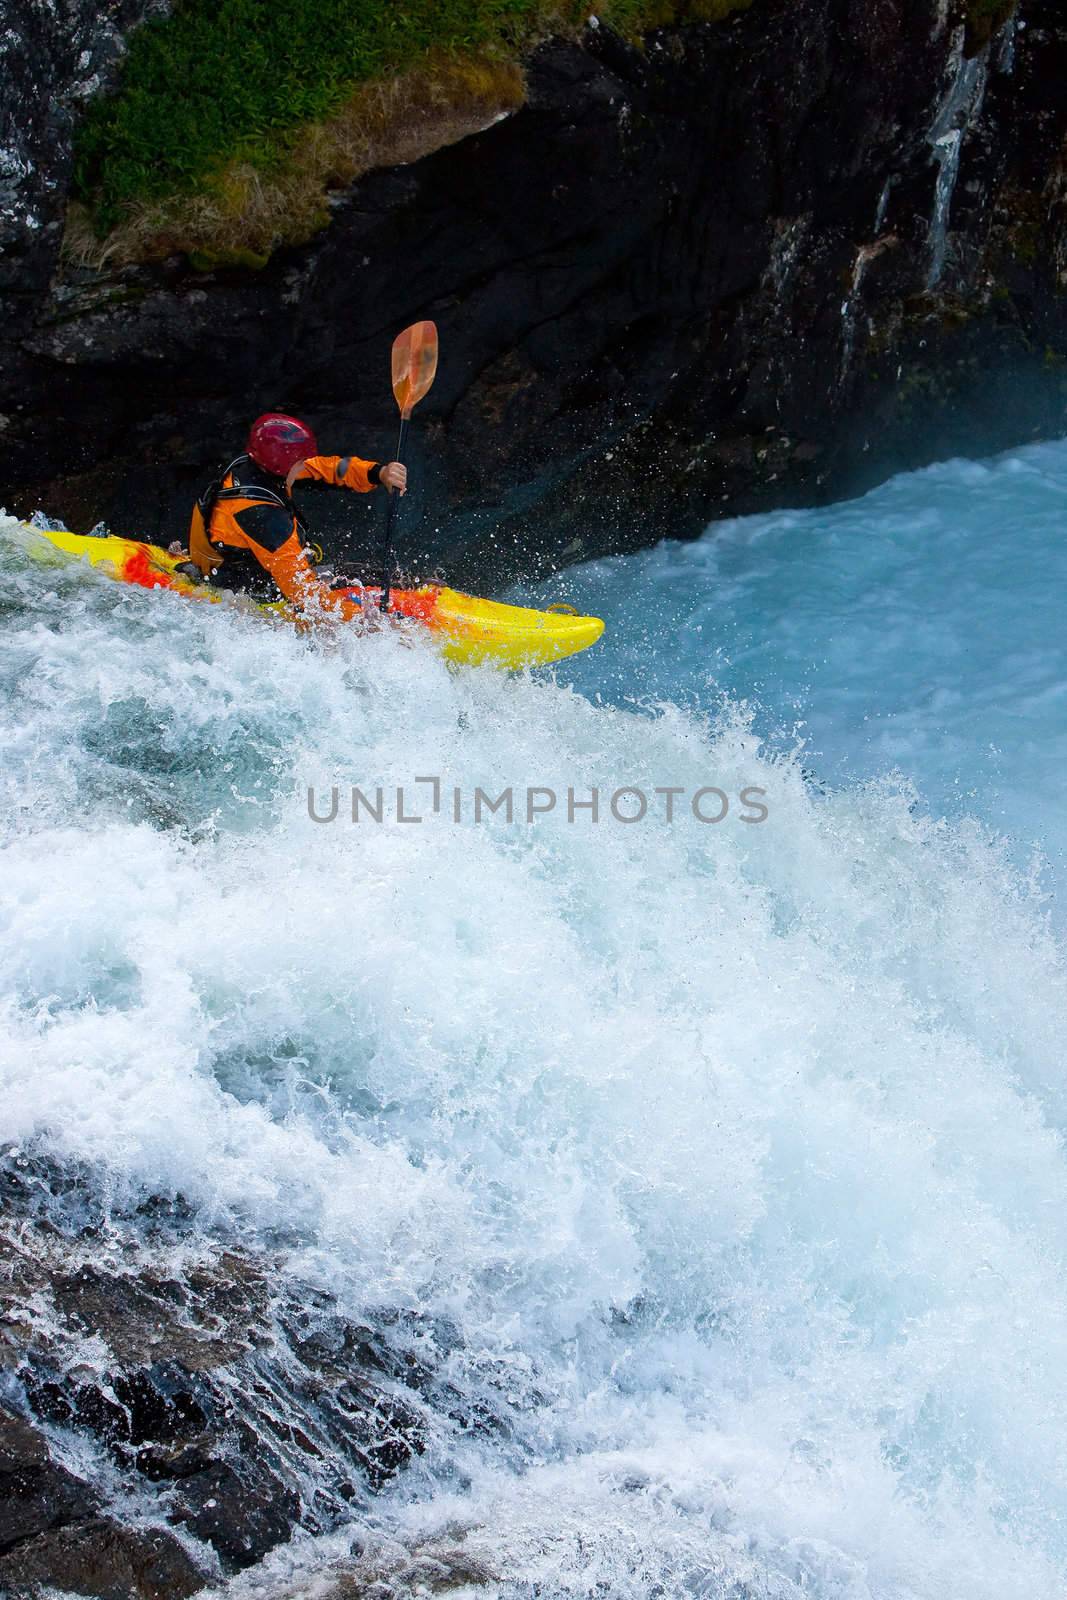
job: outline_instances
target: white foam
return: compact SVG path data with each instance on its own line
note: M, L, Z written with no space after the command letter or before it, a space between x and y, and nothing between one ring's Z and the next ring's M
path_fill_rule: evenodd
M1065 974L1038 895L976 822L929 820L906 783L878 778L823 796L805 784L799 757L760 745L749 713L600 708L558 683L449 672L431 651L388 638L318 640L62 571L41 574L5 548L8 585L21 599L0 639L4 894L0 910L0 1092L4 1134L112 1166L116 1184L185 1193L214 1229L291 1230L293 1262L358 1308L397 1303L451 1316L466 1341L450 1358L453 1380L510 1413L510 1433L470 1441L442 1428L423 1462L382 1501L383 1530L411 1542L454 1527L502 1578L501 1594L720 1593L730 1578L763 1596L1058 1600L1067 1570L1067 1475L1060 1445L1067 1422L1067 1182L1063 1163ZM763 825L538 823L315 824L306 813L306 784L398 785L424 773L494 793L504 784L765 787L771 814Z

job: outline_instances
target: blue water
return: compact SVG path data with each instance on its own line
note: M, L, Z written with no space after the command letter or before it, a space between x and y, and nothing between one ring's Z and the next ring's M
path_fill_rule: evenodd
M1067 968L1046 897L1063 879L1065 445L1049 445L982 466L952 464L896 481L856 504L729 523L703 540L568 572L546 591L608 616L607 642L552 676L449 670L429 646L391 634L314 636L34 561L13 522L0 523L6 605L0 643L0 1082L6 1136L100 1168L115 1195L182 1193L211 1248L231 1235L268 1247L277 1271L324 1285L357 1317L410 1307L458 1329L447 1378L507 1425L472 1438L441 1414L418 1463L377 1500L373 1521L283 1550L226 1588L227 1600L326 1600L335 1571L414 1596L436 1552L456 1550L491 1576L452 1591L463 1600L688 1600L1062 1600L1067 1590ZM680 787L765 790L767 821L701 825L686 809L631 825L558 808L534 822L423 809L421 824L315 823L306 787L404 785L430 773L449 789Z
M666 543L646 554L585 564L525 593L546 601L565 600L607 618L606 642L563 673L581 692L620 704L660 700L711 709L725 696L754 706L756 727L781 746L803 740L805 766L822 780L839 786L897 770L914 782L923 805L936 815L977 817L1010 839L1021 864L1034 849L1047 856L1049 889L1067 897L1067 824L1064 805L1067 735L1067 445L1056 443L1015 452L988 463L951 462L896 479L861 499L815 511L785 512L716 524L699 543Z

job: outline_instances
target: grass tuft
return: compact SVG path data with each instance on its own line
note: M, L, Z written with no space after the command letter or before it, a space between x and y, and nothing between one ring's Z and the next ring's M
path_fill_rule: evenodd
M121 265L186 253L195 271L263 267L276 248L305 242L330 221L329 196L372 168L410 162L472 132L523 103L525 85L518 65L504 60L429 56L417 70L360 86L334 115L305 127L284 158L267 166L239 157L208 173L197 190L128 202L117 225L102 237L90 208L75 201L69 209L64 249L68 260L97 267Z
M67 258L94 264L119 263L184 251L219 265L251 264L283 244L304 241L329 220L328 195L373 166L413 160L523 102L520 56L537 40L554 31L574 32L593 10L629 37L667 23L721 19L754 0L508 0L205 0L180 0L174 15L146 23L132 36L118 91L91 104L76 135L74 191L65 244Z

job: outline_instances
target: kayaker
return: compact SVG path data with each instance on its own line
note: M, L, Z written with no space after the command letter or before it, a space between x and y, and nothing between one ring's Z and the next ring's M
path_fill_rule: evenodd
M269 412L252 423L244 455L238 456L197 502L190 525L188 560L205 580L220 588L243 591L260 600L286 599L305 610L322 610L347 620L362 613L360 605L331 589L316 573L307 549L307 533L291 496L295 483L311 481L366 493L382 485L403 495L407 487L407 469L401 462L376 463L353 456L320 456L312 430L297 417Z

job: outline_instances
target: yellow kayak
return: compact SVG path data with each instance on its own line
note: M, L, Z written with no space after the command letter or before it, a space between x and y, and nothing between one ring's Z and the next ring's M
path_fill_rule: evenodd
M425 584L413 589L390 589L390 615L425 627L438 640L443 656L454 662L469 664L487 663L508 670L547 665L587 649L600 638L605 628L602 619L580 616L566 609L541 611L473 597L439 584ZM166 589L193 599L219 603L231 598L226 592L197 581L178 570L183 560L155 546L113 536L97 537L43 529L23 523L28 553L37 560L82 560L115 580L151 590ZM341 591L370 610L377 606L378 589L357 587ZM257 608L298 619L298 613L285 603L264 603Z

